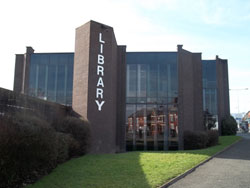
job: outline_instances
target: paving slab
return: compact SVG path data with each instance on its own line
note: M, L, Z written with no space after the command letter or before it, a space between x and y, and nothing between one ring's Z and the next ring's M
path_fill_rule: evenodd
M243 139L237 143L227 150L218 155L212 159L208 162L204 164L199 167L194 171L170 186L170 188L232 188L250 188L250 133L242 133L237 135L244 137Z

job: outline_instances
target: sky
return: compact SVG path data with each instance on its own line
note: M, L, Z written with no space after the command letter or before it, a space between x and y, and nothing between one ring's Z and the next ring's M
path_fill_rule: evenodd
M1 54L0 69L0 87L12 90L13 86L14 76L15 54L23 54L26 50L26 46L32 46L36 52L74 52L75 34L75 28L79 27L90 20L93 20L113 27L118 45L127 45L127 51L177 51L177 45L182 43L184 49L193 52L202 52L202 59L215 59L216 54L223 59L228 59L230 96L230 107L231 113L246 112L250 110L250 84L249 80L250 72L250 1L246 0L136 0L21 0L9 0L0 2L0 50Z

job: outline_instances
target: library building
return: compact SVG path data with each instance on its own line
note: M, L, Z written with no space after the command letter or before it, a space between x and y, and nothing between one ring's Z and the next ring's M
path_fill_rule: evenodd
M91 127L91 153L111 153L135 150L158 150L183 149L183 134L186 130L199 131L214 129L221 131L221 119L230 114L229 105L228 60L217 57L210 60L202 60L202 53L195 53L185 50L182 45L177 45L177 50L170 52L149 52L126 52L126 45L118 45L112 27L94 21L90 21L76 29L75 52L36 53L32 47L26 47L26 54L17 54L15 65L14 92L52 102L62 106L66 106L79 115L89 120Z

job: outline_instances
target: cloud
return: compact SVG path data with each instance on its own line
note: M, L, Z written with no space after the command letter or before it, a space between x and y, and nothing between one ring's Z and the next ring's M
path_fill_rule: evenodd
M231 113L244 112L246 112L250 110L250 105L249 107L250 101L250 97L249 99L250 91L250 84L248 80L249 80L250 70L241 68L239 67L234 67L233 69L229 69L229 80L230 90L230 105ZM247 88L248 88L248 90L244 89Z
M149 0L129 0L128 2L131 4L135 4L140 8L150 10L156 10L164 8L164 9L175 10L178 8L178 3L181 1L177 0L153 0L155 1Z
M229 34L230 30L225 31L217 29L211 31L212 26L222 26L240 23L249 19L250 5L244 1L234 1L230 0L226 1L209 0L157 0L153 1L149 0L90 0L74 0L70 1L66 0L38 0L35 2L32 0L12 0L8 1L1 1L0 6L0 23L1 21L0 50L2 53L2 60L0 63L0 86L11 89L13 84L15 53L25 53L25 46L30 45L34 47L37 52L47 52L74 51L75 28L83 24L91 19L111 26L114 28L118 44L122 44L127 45L127 51L176 51L176 44L183 44L185 49L195 52L203 52L203 57L213 59L217 53L223 58L228 58L230 65L235 64L239 65L244 61L245 64L249 64L246 40L238 42L239 37L235 38L233 34L224 38L224 32ZM240 77L231 72L232 79L231 84ZM235 49L240 49L240 57L235 54ZM232 56L236 56L233 61Z
M250 21L250 14L246 15L242 18L242 19L246 21Z
M166 15L166 17L172 14L176 16L176 19L180 19L182 18L191 23L201 23L209 25L220 26L236 26L239 22L243 22L249 19L250 5L250 1L229 0L225 1L211 0L188 0L190 1L182 0L153 0L155 1L149 0L129 0L128 3L131 4L136 5L137 8L146 11L150 11L157 15L158 14L162 16Z
M250 82L245 82L249 80L250 70L248 69L237 67L239 68L235 67L231 68L233 69L229 69L229 75L231 79L230 80L230 84L233 88L231 89L244 88L249 88L250 90ZM235 79L236 78L238 79Z
M199 3L200 9L199 14L201 15L201 19L207 24L214 25L223 25L234 26L238 24L238 22L246 21L245 20L245 18L249 15L250 7L250 3L246 1L230 0L228 0L225 4L225 1L209 0L200 0Z

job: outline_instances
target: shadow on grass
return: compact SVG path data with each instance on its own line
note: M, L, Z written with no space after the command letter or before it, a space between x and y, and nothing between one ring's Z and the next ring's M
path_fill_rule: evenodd
M93 155L87 155L79 158L73 159L63 164L58 166L52 173L44 177L34 185L26 186L29 188L42 188L46 187L53 188L72 188L114 188L141 188L149 188L151 187L148 183L144 173L140 164L140 152L134 152L132 153L115 154Z
M197 150L173 151L163 152L165 151L130 152L117 154L88 155L71 160L59 166L50 174L39 181L35 184L27 187L36 188L42 188L46 187L53 188L97 188L145 188L156 187L161 185L191 168L213 155L227 146L234 142L228 137L224 139L223 144L205 149Z

